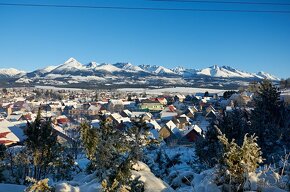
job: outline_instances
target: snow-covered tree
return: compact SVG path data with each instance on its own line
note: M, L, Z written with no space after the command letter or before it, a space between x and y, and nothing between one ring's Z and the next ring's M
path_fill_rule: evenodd
M224 152L223 156L221 160L220 169L220 176L217 181L219 182L230 185L226 187L230 187L234 191L238 191L242 190L246 180L250 173L255 172L259 165L263 161L262 156L261 148L257 145L257 138L253 135L248 137L247 134L244 136L244 140L242 146L239 146L233 139L230 143L224 134L217 137L223 145Z
M245 110L244 110L237 108L230 112L226 113L223 117L224 118L219 119L219 127L222 133L226 135L226 136L230 141L233 139L240 145L243 143L244 135L249 132L249 123L248 116Z
M45 177L48 172L49 165L53 162L58 154L59 145L58 145L56 132L53 130L50 119L42 119L40 113L40 109L34 123L27 122L27 127L25 130L25 134L28 138L25 140L25 144L29 152L32 156L32 161L33 169L31 172L33 173L33 177L37 180L41 179L41 178Z
M221 135L221 133L217 126L213 121L212 124L209 126L204 138L202 136L196 143L196 154L201 162L208 166L208 167L212 167L216 165L221 157L223 152L222 149L222 147L219 141L218 136L219 135Z
M252 112L251 117L251 128L250 133L258 135L258 142L262 150L265 155L271 155L275 151L276 151L279 144L278 140L283 141L289 140L289 125L286 123L290 121L286 117L287 114L283 103L280 99L280 93L276 87L268 80L263 80L260 84L259 88L255 94L254 100L255 106Z

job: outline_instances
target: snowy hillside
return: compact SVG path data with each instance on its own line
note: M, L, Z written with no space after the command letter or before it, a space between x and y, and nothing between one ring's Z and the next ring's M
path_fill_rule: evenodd
M26 72L22 71L12 68L7 68L9 69L0 69L0 77L12 77L24 75L25 73Z
M274 76L268 73L262 71L260 72L259 72L255 75L259 78L264 78L272 80L280 80L280 78Z

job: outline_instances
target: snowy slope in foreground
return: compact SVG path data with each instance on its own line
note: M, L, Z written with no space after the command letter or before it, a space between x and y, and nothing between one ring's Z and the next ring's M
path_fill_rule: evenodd
M140 162L138 162L138 164L133 165L132 175L134 178L139 177L142 182L144 182L144 186L145 192L172 192L174 191L170 186L160 179L155 176L151 171L149 167L144 163ZM76 179L71 182L65 183L60 183L56 185L56 192L99 192L103 191L102 188L101 184L96 181L96 177L93 173L91 175L79 177L79 180ZM79 185L77 186L72 186L74 185Z

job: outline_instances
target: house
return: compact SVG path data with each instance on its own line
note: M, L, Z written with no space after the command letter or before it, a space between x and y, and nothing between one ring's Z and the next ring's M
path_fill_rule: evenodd
M152 111L160 111L164 109L164 107L160 102L155 100L153 101L154 100L144 99L146 100L142 100L141 103L138 104L139 108L139 109L143 110Z
M57 136L57 140L62 143L64 141L74 142L73 141L74 139L67 134L62 127L58 126L59 125L52 124L53 131L55 132Z
M187 126L190 124L189 121L190 120L189 117L188 117L184 114L182 115L173 117L173 120L172 121L176 124L179 129L184 130L186 127Z
M175 101L183 102L185 100L186 96L181 94L177 94L175 97Z
M215 120L217 117L216 111L215 113L212 109L210 112L209 112L205 115L206 119L211 120Z
M2 120L1 122L0 120L0 143L6 145L6 146L14 144L20 142L25 141L23 140L27 137L24 134L23 130L26 128L26 121L24 121L10 122L6 120Z
M108 106L108 111L112 112L110 113L116 112L120 112L124 109L124 105L122 100L117 100L111 99L110 101L109 99Z
M91 126L97 128L101 127L100 126L100 120L96 119L95 119L91 121Z
M172 121L168 121L159 131L159 134L161 138L163 138L167 145L173 145L177 144L179 140L180 140L182 136L181 132Z
M122 117L119 113L114 113L110 115L106 118L106 122L110 123L111 124L118 125L122 123L129 122L131 122L130 118L126 117Z
M69 123L70 122L68 118L64 115L56 117L56 124L61 125L65 125Z
M29 112L27 111L31 111L31 109L26 101L15 101L17 102L13 103L13 111L24 111L22 112L26 111Z
M193 107L189 107L185 110L184 114L191 119L194 119L195 117L195 113L198 112L198 111L194 105Z
M211 111L216 112L216 109L211 105L209 105L206 109L206 111L205 109L206 114L210 112Z
M71 113L69 112L73 110L76 108L72 105L70 106L65 106L63 110L63 114L65 115L69 115Z
M197 125L193 125L191 128L184 132L183 136L183 140L189 141L190 142L194 142L198 140L201 136L202 132L202 129Z
M9 122L13 122L20 121L23 115L24 114L20 111L16 111L7 116L6 120L11 121Z
M173 121L168 121L159 131L159 135L164 139L166 139L170 137L174 137L172 138L177 139L181 137L181 131L179 129Z
M146 120L145 122L147 127L153 129L157 130L158 132L161 128L161 125L160 127L159 122L158 124L156 120L153 120L149 119L151 120Z
M172 105L171 105L167 107L162 111L160 113L160 117L161 121L167 121L171 120L176 116L179 114L176 112L176 108Z
M142 120L145 120L143 121L147 120L151 120L153 116L151 113L142 111L141 112L139 111L133 111L131 115L131 117L132 119L137 118L142 118Z
M120 114L123 118L124 117L129 117L129 119L132 115L132 112L127 109L123 110L120 112Z
M124 109L131 110L129 111L136 110L137 110L136 102L134 101L123 101L124 107Z
M164 105L165 107L167 104L167 99L164 97L159 97L155 99L160 102L160 104Z

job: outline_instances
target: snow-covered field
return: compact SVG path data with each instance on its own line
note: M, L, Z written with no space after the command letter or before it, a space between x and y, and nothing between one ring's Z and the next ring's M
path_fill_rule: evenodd
M141 93L145 92L148 94L153 94L170 93L179 93L190 94L199 93L203 93L207 91L210 93L222 93L226 91L227 90L218 89L202 88L198 88L180 87L174 87L170 88L153 89L137 88L124 88L118 89L118 91L131 92L137 93Z
M51 86L35 86L35 88L40 89L44 89L59 90L65 90L80 91L85 89L73 88L63 88Z

